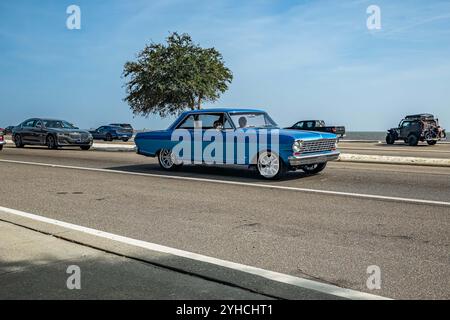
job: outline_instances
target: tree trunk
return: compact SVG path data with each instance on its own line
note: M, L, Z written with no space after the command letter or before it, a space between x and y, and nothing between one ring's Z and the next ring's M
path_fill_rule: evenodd
M201 102L202 98L201 94L198 98L197 107L198 110L202 109L201 108Z

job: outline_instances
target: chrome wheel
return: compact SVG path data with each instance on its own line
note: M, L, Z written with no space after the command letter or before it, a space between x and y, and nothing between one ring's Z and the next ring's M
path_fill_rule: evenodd
M273 178L279 174L281 167L280 159L279 158L276 154L269 152L264 152L259 155L257 166L258 172L265 178Z
M178 166L181 165L180 161L178 160L171 150L163 149L159 152L158 159L161 166L161 167L167 170L173 169L173 168Z

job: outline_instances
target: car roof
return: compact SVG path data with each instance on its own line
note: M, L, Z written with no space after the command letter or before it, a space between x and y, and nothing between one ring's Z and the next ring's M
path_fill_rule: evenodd
M434 120L434 116L431 114L416 114L414 115L408 115L404 118L407 120Z
M233 108L207 108L209 109L191 110L183 112L186 113L192 113L196 114L207 113L215 113L213 112L221 113L225 112L228 113L232 113L251 112L256 112L261 113L259 112L264 112L266 111L255 109Z
M47 121L63 121L70 122L62 119L58 119L44 118L37 118L38 120Z
M33 118L29 118L23 121L22 123L28 121L34 120L34 121L38 120L43 121L67 121L65 120L60 119L44 118L35 117Z

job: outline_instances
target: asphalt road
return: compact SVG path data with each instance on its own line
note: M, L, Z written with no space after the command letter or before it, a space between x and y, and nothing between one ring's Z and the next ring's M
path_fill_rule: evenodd
M253 266L294 275L393 298L450 298L450 206L370 199L339 195L310 193L297 190L261 188L258 184L337 191L448 202L450 198L450 168L341 163L333 163L321 174L314 177L292 172L282 181L268 182L259 179L255 173L239 169L187 166L181 171L168 174L159 169L154 159L142 157L131 153L87 152L68 150L51 151L44 148L6 148L0 154L0 160L22 161L119 170L126 173L96 172L75 169L43 167L27 164L0 162L2 180L0 205L118 234ZM382 273L382 289L373 291L366 288L367 268L370 264L379 266ZM183 176L255 184L251 185L226 184L210 181L190 181L153 176L130 175L125 172L138 172L162 175Z

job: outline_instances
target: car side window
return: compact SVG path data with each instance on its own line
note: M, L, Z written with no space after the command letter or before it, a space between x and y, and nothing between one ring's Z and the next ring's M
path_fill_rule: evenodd
M194 127L194 115L189 115L178 127L178 128L185 129L193 129Z
M411 124L412 123L408 121L404 121L402 124L402 128L406 128L410 126Z
M35 120L29 120L25 122L22 124L22 127L34 127Z
M211 129L215 128L215 124L217 124L221 123L223 127L223 120L220 114L200 114L197 121L201 122L201 125L203 129Z
M314 122L310 121L309 121L305 124L307 124L307 128L310 129L314 128Z
M294 126L297 128L303 128L304 126L304 122L302 121L300 122L299 122Z
M42 128L42 122L40 121L36 121L34 125L34 127L38 128Z
M226 129L232 128L231 124L224 118L224 114L191 114L177 127L183 129L191 129L200 128L200 123L203 130L211 129L215 128L217 124L221 124Z

